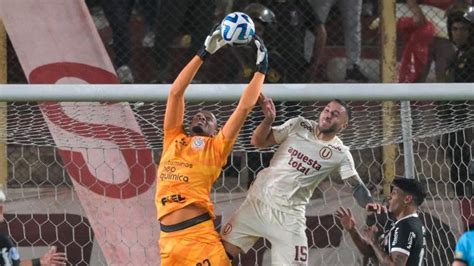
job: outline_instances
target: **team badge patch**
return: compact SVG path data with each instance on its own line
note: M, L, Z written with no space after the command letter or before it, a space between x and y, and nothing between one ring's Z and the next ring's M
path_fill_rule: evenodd
M320 150L319 154L322 159L326 159L326 160L331 158L332 156L332 150L328 147L324 147Z
M204 143L205 145L204 139L201 137L194 137L192 143L192 148L195 150L202 150L204 147Z
M229 223L227 223L224 227L222 233L224 235L225 235L229 234L232 230L232 225Z

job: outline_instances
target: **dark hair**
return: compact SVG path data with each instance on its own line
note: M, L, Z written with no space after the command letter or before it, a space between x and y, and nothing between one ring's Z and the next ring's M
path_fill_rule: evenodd
M352 112L350 107L349 106L347 102L340 99L335 99L331 100L334 101L338 103L344 107L348 116L348 120L349 122L352 116Z
M393 180L392 185L393 186L397 187L406 193L413 196L413 202L418 206L419 206L423 203L426 196L426 192L424 186L417 180L410 178L397 178Z
M456 22L460 22L465 23L469 25L469 43L472 43L474 40L474 8L467 4L461 3L459 4L454 4L446 11L448 36L450 41L453 41L452 36L452 25Z

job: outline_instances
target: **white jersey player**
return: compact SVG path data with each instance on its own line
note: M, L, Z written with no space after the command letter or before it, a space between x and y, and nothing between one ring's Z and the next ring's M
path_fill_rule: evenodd
M370 193L359 177L354 165L352 156L349 150L336 135L347 127L350 115L350 110L341 100L334 100L326 105L319 118L319 122L312 121L301 117L292 118L280 126L272 127L276 114L275 107L271 99L265 97L261 103L265 118L255 130L252 136L252 144L260 148L278 144L280 145L274 155L269 166L258 173L257 177L249 190L247 197L243 204L224 226L221 233L226 250L229 256L235 257L241 252L246 253L261 236L265 238L272 243L271 253L272 265L308 265L308 245L305 231L306 227L305 208L308 203L315 188L335 170L353 187L353 193L359 205L363 207L372 201Z

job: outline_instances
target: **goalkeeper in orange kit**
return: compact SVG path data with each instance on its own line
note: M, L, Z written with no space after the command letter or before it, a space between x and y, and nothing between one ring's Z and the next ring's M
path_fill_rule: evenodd
M261 91L268 66L267 50L259 37L255 35L254 40L257 50L257 71L244 91L236 108L222 128L218 130L216 117L210 111L199 111L191 120L189 133L185 132L183 124L185 106L184 95L186 89L207 57L225 45L220 34L220 29L215 27L205 41L204 45L194 57L184 68L173 83L168 96L164 124L164 137L163 150L157 173L157 187L155 201L161 230L159 244L161 262L162 266L177 265L230 265L230 261L223 247L219 234L215 230L213 221L215 217L213 204L210 198L211 187L218 177L230 153L245 119L256 103Z

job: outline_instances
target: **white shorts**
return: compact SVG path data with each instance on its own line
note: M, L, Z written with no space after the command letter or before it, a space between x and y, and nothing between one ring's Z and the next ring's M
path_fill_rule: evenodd
M226 224L222 227L221 236L223 240L239 247L246 253L260 237L267 239L272 244L271 253L272 265L308 265L308 244L305 231L306 227L306 220L304 216L301 217L288 214L272 208L261 201L257 199L247 198Z

